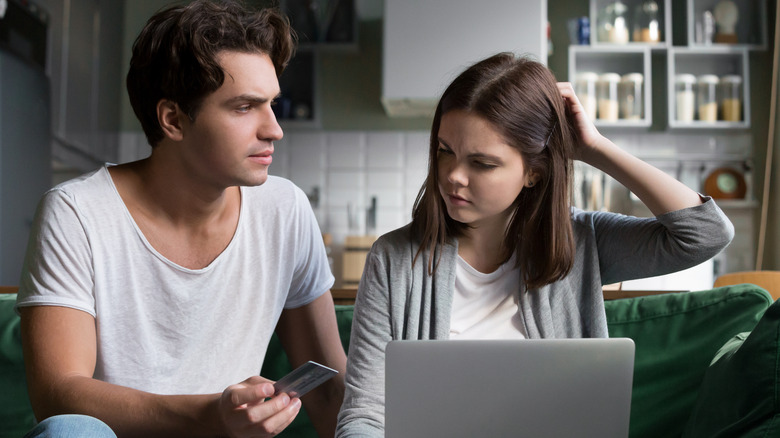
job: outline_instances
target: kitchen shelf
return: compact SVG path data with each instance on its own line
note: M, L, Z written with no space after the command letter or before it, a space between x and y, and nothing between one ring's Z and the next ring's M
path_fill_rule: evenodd
M300 49L294 55L279 80L281 93L275 104L274 109L277 119L283 128L315 128L320 126L320 110L317 97L318 83L317 67L318 63L318 53L312 50Z
M767 5L766 0L732 0L738 11L738 17L735 29L737 43L722 43L714 42L710 43L704 42L704 15L706 10L712 12L722 0L687 0L687 39L689 47L721 47L744 48L751 50L765 50L767 46ZM715 33L719 30L716 24Z
M619 2L615 0L590 0L589 9L591 28L591 45L598 47L629 47L640 48L647 47L652 50L665 49L671 45L672 33L671 0L656 0L658 10L657 14L658 24L659 42L653 43L639 41L635 32L636 15L645 0L619 0L627 9L626 13L628 38L628 43L617 43L609 41L609 34L605 34L603 27L605 20L604 11Z
M281 0L281 9L290 20L292 26L298 37L299 48L333 50L357 50L358 23L354 0L319 0L315 2L308 0Z
M689 129L745 129L750 127L750 96L748 50L744 48L732 47L702 47L696 48L676 47L671 49L667 52L668 60L668 123L670 128ZM675 76L683 73L699 76L706 74L712 74L720 77L726 75L736 75L741 77L742 121L729 121L719 120L711 122L696 120L689 122L678 121L676 103Z
M647 46L641 47L623 45L599 46L580 46L570 45L569 50L569 70L568 74L571 82L575 81L577 74L581 72L592 72L598 74L613 72L622 76L629 73L641 73L644 79L642 92L643 100L643 118L636 120L619 119L616 121L608 121L597 118L592 121L597 127L610 128L648 128L652 123L652 83L650 50Z
M319 77L320 53L356 53L358 49L358 23L354 0L320 0L313 2L306 0L280 0L278 5L289 19L298 39L296 51L279 80L280 84L281 94L274 107L274 111L281 126L285 129L294 129L321 128L321 109L319 99ZM269 6L269 0L249 0L262 6Z

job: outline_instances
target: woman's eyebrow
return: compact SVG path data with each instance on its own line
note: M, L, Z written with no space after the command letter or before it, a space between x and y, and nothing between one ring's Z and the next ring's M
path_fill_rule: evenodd
M484 153L480 152L476 152L466 155L470 158L476 158L494 160L498 162L503 162L503 160L498 156ZM451 149L451 147L445 140L440 137L437 137L439 143L440 143L446 147Z

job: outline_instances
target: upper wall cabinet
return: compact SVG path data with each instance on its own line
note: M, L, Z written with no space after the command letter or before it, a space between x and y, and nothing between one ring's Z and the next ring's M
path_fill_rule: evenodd
M347 52L358 51L358 27L354 0L284 0L280 5L289 19L298 39L297 50L280 79L281 94L274 109L277 118L285 128L317 128L321 126L321 109L318 97L318 77L319 53L326 51L338 51Z
M690 47L720 46L729 48L742 47L750 49L767 49L767 5L766 0L687 0L687 40Z
M470 0L385 0L384 6L382 102L388 115L402 117L431 117L439 97L448 83L470 64L502 51L506 51L529 55L546 64L547 52L546 26L547 20L547 0L485 0L477 2Z
M574 84L576 93L591 120L599 127L649 127L652 122L651 90L652 86L650 51L648 47L630 46L601 47L571 46L569 53L569 77Z
M674 48L668 52L668 77L672 79L668 91L668 104L669 126L673 128L746 128L750 126L750 102L748 64L747 50L719 48Z
M751 127L748 51L767 48L766 10L766 0L689 0L685 3L675 3L675 17L671 13L671 0L590 0L591 45L569 46L569 78L576 86L578 95L597 126L642 128L651 126L651 59L663 61L663 57L649 57L647 50L666 52L667 77L657 83L666 84L668 127L676 129L743 129ZM675 24L683 23L687 40L680 34L672 45L672 20L679 20ZM645 99L642 106L637 103L638 96Z
M354 48L357 40L358 28L354 0L282 0L281 7L290 20L291 24L296 32L300 46L298 47L305 49L311 46L315 46L319 49L326 48Z

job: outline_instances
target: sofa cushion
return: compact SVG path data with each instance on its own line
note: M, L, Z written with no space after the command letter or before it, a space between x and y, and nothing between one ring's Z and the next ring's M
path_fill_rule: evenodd
M282 347L281 343L275 334L269 343L264 363L260 375L271 380L277 380L292 371L292 367ZM302 409L296 418L278 437L287 437L304 438L308 437L317 438L318 436L305 409ZM353 306L349 305L336 305L335 307L339 333L343 347L347 352L350 338L353 313Z
M36 423L29 400L27 390L20 335L20 319L13 309L16 299L16 294L0 294L0 376L2 376L2 390L0 396L0 438L11 437L17 438L24 435Z
M692 438L705 437L773 437L780 436L780 361L780 299L770 307L752 331L739 334L730 340L720 349L706 373L690 418L683 436Z
M752 330L772 301L770 295L762 289L752 285L738 285L703 291L657 295L605 302L610 337L627 337L633 339L636 346L630 427L630 437L678 437L682 434L706 371L716 352L729 339L738 333Z

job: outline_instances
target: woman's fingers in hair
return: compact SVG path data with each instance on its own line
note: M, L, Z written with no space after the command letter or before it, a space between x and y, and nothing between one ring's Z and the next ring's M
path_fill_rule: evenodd
M559 91L565 102L567 110L571 112L572 115L576 115L580 113L584 114L584 110L575 92L572 84L568 82L558 82L557 85Z
M587 115L582 105L577 97L572 84L568 82L559 82L557 84L560 94L564 99L568 114L572 121L579 141L576 148L575 157L582 160L588 153L590 149L594 147L601 137L601 135Z

